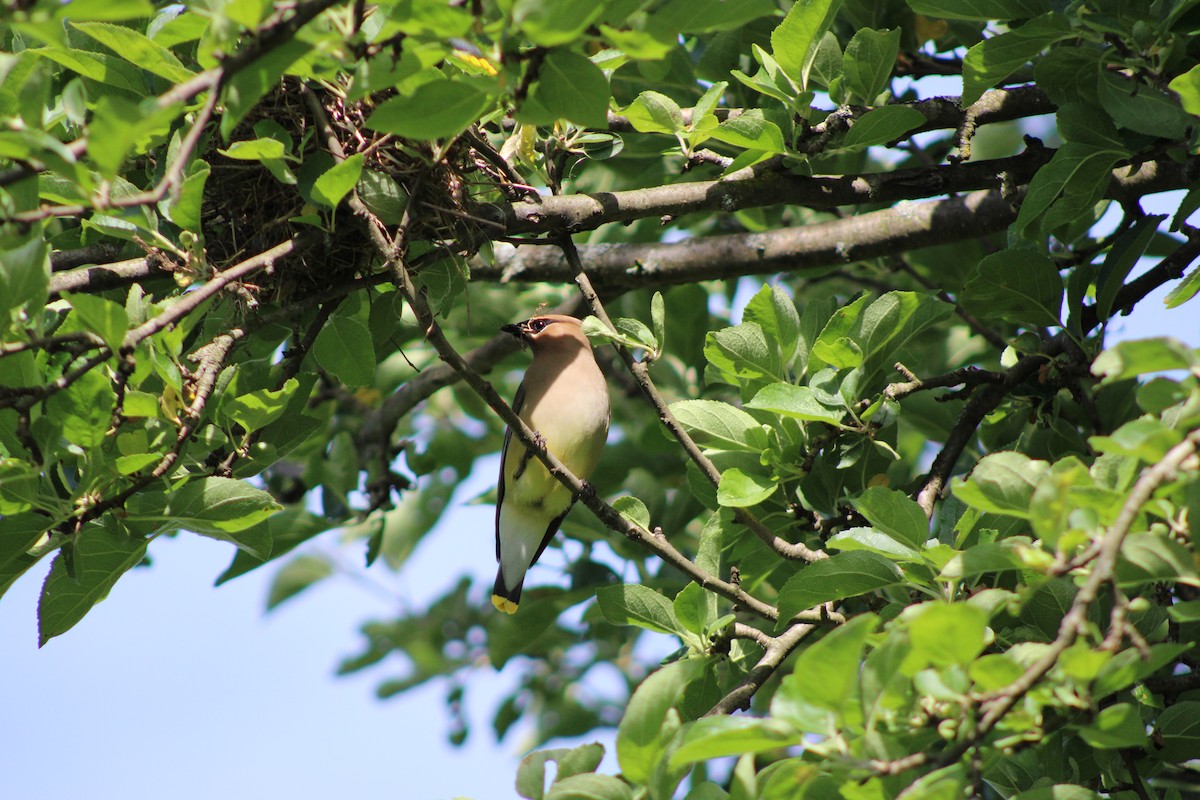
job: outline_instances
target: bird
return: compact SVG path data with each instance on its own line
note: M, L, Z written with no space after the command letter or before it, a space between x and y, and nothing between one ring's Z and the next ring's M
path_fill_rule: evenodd
M534 356L513 401L512 409L535 433L539 442L581 480L586 481L595 469L605 444L610 420L610 406L607 385L578 318L548 313L500 328L530 346ZM536 562L549 543L576 499L571 490L558 481L508 428L504 437L497 491L495 523L496 557L499 565L491 599L496 609L510 615L517 611L526 572Z

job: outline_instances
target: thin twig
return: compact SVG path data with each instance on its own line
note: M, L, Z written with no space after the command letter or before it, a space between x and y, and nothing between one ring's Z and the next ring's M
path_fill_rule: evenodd
M776 671L798 644L816 629L814 625L794 624L779 636L772 639L766 647L766 651L757 663L738 684L707 712L706 716L726 715L738 710L744 710L748 708L753 697Z

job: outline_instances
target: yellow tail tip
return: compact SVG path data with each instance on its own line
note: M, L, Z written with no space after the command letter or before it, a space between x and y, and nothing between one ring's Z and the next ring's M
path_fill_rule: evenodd
M497 610L510 615L515 614L518 609L518 604L515 602L499 595L493 594L491 598L492 603Z

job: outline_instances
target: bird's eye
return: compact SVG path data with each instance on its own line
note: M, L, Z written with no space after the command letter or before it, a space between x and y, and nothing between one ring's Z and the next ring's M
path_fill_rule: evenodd
M543 319L536 319L531 321L529 326L531 331L535 333L539 333L543 330L550 324L551 320Z

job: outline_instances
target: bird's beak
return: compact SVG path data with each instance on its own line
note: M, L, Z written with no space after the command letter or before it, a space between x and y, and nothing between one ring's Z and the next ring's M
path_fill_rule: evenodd
M528 321L518 323L508 324L501 327L500 330L524 341L525 341L528 330Z

